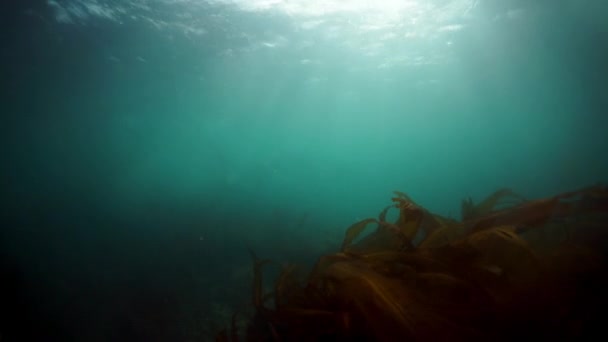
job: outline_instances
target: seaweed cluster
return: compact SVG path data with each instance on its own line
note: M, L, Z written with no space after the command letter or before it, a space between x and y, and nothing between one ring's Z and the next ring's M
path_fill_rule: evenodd
M608 188L599 185L538 200L527 200L507 189L499 190L476 205L470 198L462 201L462 220L454 220L429 212L402 192L396 192L391 204L377 216L357 222L347 229L340 252L320 257L311 272L303 279L297 278L294 265L284 266L270 294L263 293L262 269L270 262L253 255L253 283L252 302L255 312L241 338L248 341L323 341L468 340L506 340L538 338L574 339L587 337L602 326L602 312L606 309L605 244L607 240ZM216 337L218 341L238 341L239 333L233 317L233 326ZM396 222L387 222L387 212L392 209L400 211ZM367 236L360 237L369 226L376 227Z

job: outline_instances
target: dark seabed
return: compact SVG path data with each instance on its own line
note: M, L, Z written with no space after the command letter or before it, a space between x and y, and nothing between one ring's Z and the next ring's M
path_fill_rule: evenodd
M607 302L603 295L608 202L608 102L608 1L599 0L182 0L45 0L12 2L0 6L0 341L213 341L333 340L450 339L526 339L525 331L538 338L579 338L601 325L595 317ZM560 312L546 320L519 315L524 309L534 313ZM370 217L375 228L361 234L356 223ZM546 291L547 295L526 307L517 304ZM384 216L378 214L391 203L397 206Z

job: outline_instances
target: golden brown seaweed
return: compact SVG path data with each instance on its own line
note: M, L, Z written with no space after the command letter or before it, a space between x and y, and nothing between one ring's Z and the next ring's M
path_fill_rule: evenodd
M394 198L392 199L396 206L400 211L399 217L395 225L398 229L403 238L411 241L415 236L417 232L424 217L424 213L423 210L411 201L401 198Z
M506 281L513 285L534 281L536 276L539 275L539 261L533 251L528 247L527 243L516 234L515 227L509 226L502 226L474 233L461 243L469 246L479 253L480 257L476 261L476 267L481 267L499 274L504 275Z
M326 269L324 275L334 284L332 295L342 302L350 302L355 306L357 313L365 316L365 321L372 325L372 329L380 336L386 334L409 335L414 331L415 321L407 294L400 290L399 284L393 280L381 276L373 271L349 262L336 262Z
M460 224L450 224L439 228L428 235L427 235L419 245L419 248L435 248L443 246L451 242L460 238L464 237L466 233L464 225Z
M510 199L516 203L524 202L525 200L508 188L504 188L496 191L490 195L477 205L475 205L470 197L462 201L461 210L462 220L464 221L477 218L491 213L503 202Z
M258 310L248 332L248 341L289 340L374 340L378 341L413 340L511 340L522 337L581 339L592 315L580 304L592 302L608 283L600 278L606 268L604 255L597 252L597 246L608 245L608 192L605 187L595 186L539 200L525 201L508 189L501 189L476 206L470 200L463 202L463 222L457 222L429 212L412 201L406 194L397 192L393 201L399 210L399 218L394 224L386 221L387 206L377 218L360 221L347 228L341 252L320 257L303 286L298 285L293 276L294 266L285 266L275 284L275 309L265 308L262 292L262 268L268 261L259 259L252 253L254 261L253 304ZM566 229L568 238L560 238L560 243L541 243L549 235ZM378 229L355 243L368 224L378 222ZM583 327L574 331L565 329L573 319ZM517 204L505 207L505 199L514 200ZM597 304L597 314L601 313L604 306ZM526 237L534 237L534 244L528 242ZM228 341L225 331L220 340ZM573 245L577 233L577 242L585 245Z
M342 244L341 251L345 251L350 245L365 229L370 223L378 222L377 220L372 218L368 218L355 223L349 227L346 231L344 239Z

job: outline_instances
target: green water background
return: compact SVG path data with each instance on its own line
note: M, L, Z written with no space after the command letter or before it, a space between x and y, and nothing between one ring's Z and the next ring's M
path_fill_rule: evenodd
M608 170L608 80L608 9L603 1L562 1L413 1L421 15L394 19L393 12L330 12L326 15L305 16L271 7L254 10L240 2L93 1L71 2L51 1L25 5L3 15L2 148L3 251L18 269L44 303L44 312L84 310L90 306L69 296L116 298L114 285L151 282L168 293L188 293L218 285L218 275L247 262L247 246L277 258L311 257L338 244L345 228L356 220L375 215L389 202L393 190L404 191L432 212L458 218L460 200L468 195L478 199L504 185L529 198L542 197L607 180ZM221 277L223 288L234 278ZM184 273L196 280L184 281Z

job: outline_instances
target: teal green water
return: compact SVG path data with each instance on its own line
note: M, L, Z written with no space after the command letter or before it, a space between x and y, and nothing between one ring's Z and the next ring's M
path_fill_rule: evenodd
M125 206L158 195L195 198L219 192L221 197L249 198L268 207L286 205L347 221L370 214L386 203L393 189L402 189L430 208L447 215L457 215L459 200L468 194L477 198L500 186L509 186L529 196L546 195L606 179L608 162L601 152L607 144L605 110L606 80L599 76L605 71L605 6L598 2L524 2L466 1L231 1L135 2L113 6L111 2L49 2L61 31L87 31L94 51L73 52L91 54L86 79L95 94L85 94L90 100L102 102L106 108L92 107L73 120L85 120L114 153L116 176L110 181Z
M224 203L267 213L279 207L310 214L312 226L339 231L352 220L374 214L389 201L392 190L405 191L434 212L458 217L460 199L469 195L478 198L503 185L530 197L545 196L607 179L608 159L603 152L608 143L606 111L606 7L601 1L577 2L468 1L135 1L120 3L108 1L48 1L46 5L46 12L24 11L34 22L43 21L46 35L34 82L41 83L38 97L53 97L46 125L33 124L33 147L46 171L77 189L87 187L112 199L108 206L129 210L157 200ZM60 165L72 164L67 172Z
M375 1L223 0L198 1L142 0L49 0L42 5L21 8L10 23L14 34L2 33L10 42L3 48L5 121L3 137L5 208L14 227L24 227L9 248L26 250L24 260L37 259L26 251L49 250L58 270L65 260L80 260L85 252L97 263L105 252L127 251L137 261L156 254L154 238L175 234L216 256L218 251L245 251L243 243L262 249L310 240L338 242L345 228L356 220L375 215L389 202L393 190L402 190L431 211L459 219L460 200L468 195L477 200L499 187L509 187L528 198L541 197L608 180L608 79L608 7L604 1L379 0Z

